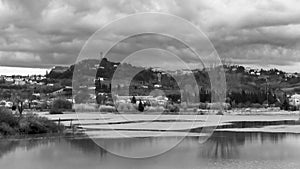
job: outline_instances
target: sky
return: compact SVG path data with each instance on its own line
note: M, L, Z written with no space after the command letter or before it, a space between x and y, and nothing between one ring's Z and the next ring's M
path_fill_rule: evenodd
M75 63L80 52L85 43L94 32L115 20L134 14L142 12L160 12L175 15L183 18L195 25L209 38L221 59L228 64L238 64L249 66L267 68L278 68L290 72L300 72L300 1L296 0L202 0L100 0L39 0L0 0L0 66L40 68L50 68L56 65L67 65ZM131 48L138 45L143 45L140 39L134 43L129 40L126 45L118 47L111 56L117 57L130 54ZM133 29L137 26L156 26L155 19L148 22L132 22L121 29ZM109 46L113 38L123 37L120 32L112 35L108 34L105 38L98 42L97 46ZM186 53L186 49L166 42L166 48L172 48L180 53ZM159 64L166 63L171 64L173 63L162 59ZM155 42L161 39L151 37L151 41ZM193 59L187 59L188 63L193 64ZM180 30L173 27L171 30L175 32ZM185 38L193 41L192 35ZM188 54L182 57L189 58Z

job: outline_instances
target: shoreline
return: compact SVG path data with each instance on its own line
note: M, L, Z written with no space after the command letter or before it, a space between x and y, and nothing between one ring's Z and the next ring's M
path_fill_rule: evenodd
M116 126L126 126L122 130L126 132L135 131L137 135L149 131L158 132L159 130L148 125L151 128L147 129L144 124L140 129L129 127L136 123L146 123L153 122L150 118L161 114L120 114L106 113L99 116L99 112L90 113L90 112L79 114L72 112L66 112L65 114L51 115L45 112L31 112L41 117L45 117L56 123L59 121L65 128L59 133L29 134L0 136L0 140L36 139L51 138L89 138L89 134L86 133L94 130L98 131L110 129L113 130L119 130L120 127L113 127ZM216 127L215 131L230 132L258 132L277 133L279 132L276 127L281 126L281 133L289 133L300 134L300 127L299 128L299 132L295 132L295 127L300 126L299 120L299 112L285 112L287 111L269 112L265 111L263 114L237 113L243 110L235 110L236 113L226 113L221 116L214 115L210 117L221 117L220 123L206 123L200 124L191 128L184 129L184 127L168 131L165 132L181 132L185 130L189 130L189 132L195 131L207 127ZM178 119L174 118L178 115L161 115L162 120L155 123L160 124L170 124L176 122L182 124L179 122L185 123L194 122L192 117L196 114L181 114ZM256 123L254 122L266 123L259 128L253 126L249 128L245 127L229 128L225 127L239 123ZM288 124L279 124L285 121L295 121L296 124L292 125ZM130 119L133 118L130 122L116 117L124 116ZM197 115L197 117L205 119L206 115ZM149 137L154 136L150 132ZM105 125L110 125L110 127L106 127ZM76 119L80 117L80 120ZM198 123L201 123L200 119ZM271 124L279 122L277 124ZM263 128L267 127L267 129Z

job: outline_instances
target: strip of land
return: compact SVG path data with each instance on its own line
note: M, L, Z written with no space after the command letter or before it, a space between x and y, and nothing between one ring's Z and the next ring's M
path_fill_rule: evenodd
M295 114L290 114L284 115L280 114L256 115L225 115L221 116L215 115L178 115L140 114L117 114L109 113L105 114L93 113L74 113L54 115L45 114L39 114L41 115L55 121L59 121L66 126L74 125L78 128L82 129L90 136L97 138L109 138L132 137L144 137L177 136L199 136L207 134L205 131L201 132L201 128L209 128L216 131L245 132L269 132L300 133L300 125L280 125L283 122L297 122L299 119L299 115ZM236 123L242 123L240 122L249 123L265 124L267 126L235 128L231 126ZM278 123L279 125L269 125L273 123ZM194 132L185 132L191 130Z

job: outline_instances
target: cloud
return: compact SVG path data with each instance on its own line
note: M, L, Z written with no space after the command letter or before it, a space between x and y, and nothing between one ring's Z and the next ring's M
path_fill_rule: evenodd
M300 43L300 1L290 0L281 1L277 0L226 0L214 0L210 1L202 0L190 0L186 1L178 0L147 0L143 1L129 0L88 0L84 1L78 0L43 0L39 1L31 0L26 1L18 0L1 0L0 5L0 65L9 65L47 67L59 64L71 64L75 62L78 54L88 38L98 29L116 19L140 12L163 12L173 14L190 21L207 34L221 57L230 58L234 62L240 64L246 64L259 65L263 67L269 65L288 66L300 61L299 57ZM129 23L128 27L122 27L123 31L144 27L156 26L155 22ZM102 40L100 45L109 46L117 36L123 36L121 31ZM115 54L123 55L131 46L144 44L125 44L117 50ZM181 48L171 43L164 47L175 48L174 52L186 53L185 48ZM171 30L167 23L165 27L159 28L171 31L180 31L173 25ZM150 42L158 41L161 39L153 38ZM193 35L187 35L186 38L192 39ZM191 63L194 59L188 59Z

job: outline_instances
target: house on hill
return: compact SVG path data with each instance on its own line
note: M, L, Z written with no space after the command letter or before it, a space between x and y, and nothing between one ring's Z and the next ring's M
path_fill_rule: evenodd
M293 106L300 107L300 94L295 94L291 96L289 100L289 104Z
M51 93L53 96L63 96L69 98L72 96L72 87L66 86L67 87L58 90Z
M51 72L60 73L62 73L68 70L69 68L68 67L60 66L56 66L52 68Z

